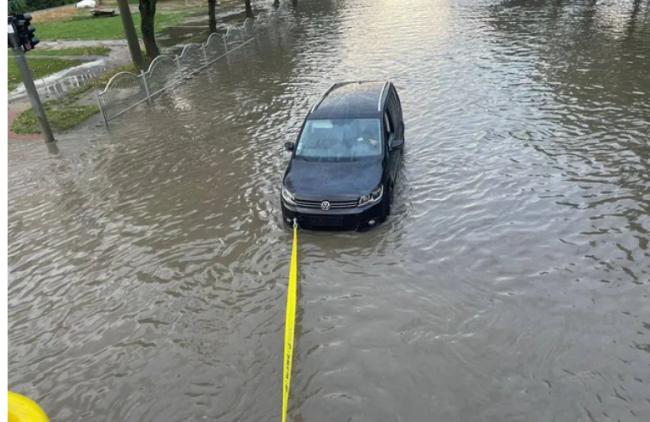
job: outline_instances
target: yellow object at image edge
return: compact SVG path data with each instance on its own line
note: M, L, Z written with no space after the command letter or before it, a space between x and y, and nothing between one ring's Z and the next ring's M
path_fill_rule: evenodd
M8 394L8 422L49 422L48 417L38 404L29 398L20 394L9 391Z

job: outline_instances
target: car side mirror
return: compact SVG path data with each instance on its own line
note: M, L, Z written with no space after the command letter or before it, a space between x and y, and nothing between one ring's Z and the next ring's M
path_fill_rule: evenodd
M392 138L390 142L389 147L391 151L394 150L400 149L402 148L404 144L404 140L402 139L396 138Z
M284 145L285 149L288 151L294 151L295 146L294 142L286 142Z

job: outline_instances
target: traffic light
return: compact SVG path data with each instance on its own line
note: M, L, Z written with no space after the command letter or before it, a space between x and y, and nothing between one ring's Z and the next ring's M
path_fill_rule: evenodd
M34 49L35 47L40 41L35 35L36 28L29 24L32 18L30 14L28 18L26 16L27 30L27 38L29 41L30 49Z
M13 16L9 16L9 24L14 26L16 38L20 47L26 52L34 48L40 42L35 35L36 30L31 24L32 16L28 13L23 14L17 14Z
M35 114L48 145L55 141L54 137L36 88L34 84L33 77L26 59L25 52L31 50L38 44L39 40L34 36L35 28L30 25L32 17L28 14L17 14L8 16L8 32L9 46L13 49L15 62L21 75L26 93L32 105L32 109ZM48 147L48 150L55 151L55 148Z

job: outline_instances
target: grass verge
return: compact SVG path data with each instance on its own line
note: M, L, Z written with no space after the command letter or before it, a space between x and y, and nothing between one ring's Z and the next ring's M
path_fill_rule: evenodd
M100 46L95 47L93 46L89 46L87 47L76 47L57 49L36 49L27 53L26 56L30 59L38 59L42 57L51 58L49 57L55 58L63 56L107 56L110 52L111 48ZM15 53L13 50L9 50L9 56L13 57Z
M83 62L77 60L59 59L46 60L30 59L28 57L28 63L35 80L60 71L64 69L78 65ZM11 91L22 82L19 70L13 58L9 58L8 63L8 89Z
M61 106L58 101L48 101L43 104L48 120L53 130L58 132L70 129L87 119L99 111L97 105L90 105L68 104ZM19 115L12 123L12 131L17 134L32 134L41 132L37 119L32 109L30 108Z
M110 54L110 48L104 47L74 47L76 48L34 50L26 55L30 69L35 80L74 66L83 62L76 60L57 58L63 56L102 56ZM9 49L8 72L8 89L11 91L22 82L20 74L14 58L14 52Z
M39 24L37 31L38 39L45 40L94 40L121 39L125 38L121 17L119 16L104 18L96 18L84 15L79 15L70 19L57 21L43 22ZM173 12L159 11L155 17L155 26L157 33L167 27L181 24L191 12L187 11ZM139 13L134 13L132 17L139 36L141 39L140 26L140 17Z

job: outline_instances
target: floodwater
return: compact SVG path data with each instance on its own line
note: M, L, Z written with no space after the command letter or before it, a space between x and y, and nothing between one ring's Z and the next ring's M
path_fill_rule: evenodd
M334 80L391 78L401 94L406 122L406 150L391 219L368 233L300 233L300 297L290 417L298 421L650 421L650 5L643 1L562 2L406 0L300 1L299 10L281 9L274 30L225 62L217 63L169 94L114 121L109 134L99 126L61 136L58 156L49 156L40 141L9 144L9 387L37 399L55 421L274 421L280 418L284 305L291 235L280 220L280 183L287 159L282 143L293 139L308 108Z

